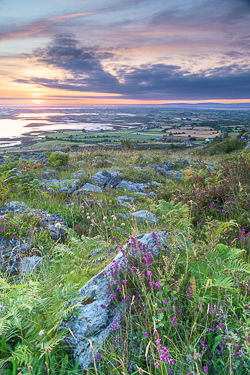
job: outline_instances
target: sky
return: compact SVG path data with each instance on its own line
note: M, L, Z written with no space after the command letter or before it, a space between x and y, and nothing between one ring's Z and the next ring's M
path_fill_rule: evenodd
M156 104L186 102L250 103L250 0L90 0L0 0L0 105L123 105Z

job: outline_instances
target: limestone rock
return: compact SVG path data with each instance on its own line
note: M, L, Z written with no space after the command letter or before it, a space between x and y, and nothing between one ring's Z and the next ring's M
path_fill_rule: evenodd
M117 175L115 177L111 177L110 181L108 183L105 188L107 189L114 188L121 182L121 178Z
M25 276L27 277L33 271L39 269L43 261L44 260L40 257L35 255L34 256L28 257L24 257L20 262L18 268L20 272L20 277Z
M89 192L96 192L98 193L102 192L102 188L98 186L92 185L94 184L87 183L83 186L82 186L80 190L82 191Z
M100 170L88 180L88 183L91 184L99 186L99 187L103 188L110 182L111 178L111 174L105 170Z
M144 222L147 221L152 223L156 223L157 221L156 215L150 212L151 211L143 210L139 210L141 211L131 212L130 211L130 215L131 215L140 222Z
M124 257L122 252L120 251L109 265L101 272L88 281L86 285L80 289L79 293L81 305L78 309L80 314L72 317L62 324L62 327L66 327L70 329L73 334L68 335L67 340L70 346L74 348L73 354L75 362L79 361L79 366L84 369L91 364L91 352L89 347L90 345L88 339L92 341L96 353L98 352L98 348L102 346L104 340L109 334L112 322L116 319L116 316L120 313L122 308L115 310L112 304L112 300L108 296L106 288L109 285L107 279L104 273L106 272L109 279L112 275L111 273L114 262L120 267L124 262ZM147 234L143 234L137 237L141 244L147 246L153 253L157 255L159 246L151 233ZM158 232L156 235L159 241L165 241L169 235L165 232ZM123 248L125 249L127 245Z

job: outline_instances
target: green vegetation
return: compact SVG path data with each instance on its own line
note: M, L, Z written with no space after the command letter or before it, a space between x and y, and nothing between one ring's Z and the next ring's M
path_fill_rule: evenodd
M116 306L123 300L124 312L112 325L112 332L101 348L94 347L93 366L86 371L90 375L169 374L180 375L184 374L241 375L250 374L250 348L249 344L250 314L249 286L250 272L250 154L236 138L227 138L190 151L189 159L180 163L176 171L182 170L182 178L158 173L152 165L169 160L177 164L177 157L186 158L185 150L175 149L139 151L133 148L133 141L124 138L121 150L87 150L81 153L47 153L47 166L39 162L7 159L7 163L0 167L1 206L10 201L22 201L32 209L48 211L49 215L61 214L69 226L63 241L53 240L49 229L43 226L42 214L31 212L5 212L0 219L0 241L23 240L25 244L29 241L33 244L20 257L38 255L42 257L41 265L28 275L10 274L2 267L0 281L0 330L1 348L0 373L4 375L79 375L84 373L73 360L71 349L66 344L64 340L69 331L59 328L63 320L77 314L77 290L112 261L120 246L131 238L131 244L126 248L127 268L110 281L109 293ZM98 171L103 168L121 171L123 179L138 183L156 182L145 188L145 193L154 192L151 196L115 189L104 189L101 193L69 194L56 188L47 191L40 182L48 168L53 169L45 178L52 179L56 172L57 179L71 179L73 173L82 172L79 178L82 186ZM158 249L156 253L149 249L142 248L136 239L137 234L153 232ZM129 213L140 210L148 210L157 215L157 223L135 221ZM129 206L121 206L116 198L127 194ZM168 237L163 243L156 236L157 231L167 231Z

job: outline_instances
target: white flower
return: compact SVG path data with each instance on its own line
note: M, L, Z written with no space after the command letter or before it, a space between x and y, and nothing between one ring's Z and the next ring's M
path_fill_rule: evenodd
M39 335L41 338L45 333L45 331L44 330L40 330Z
M88 221L90 218L90 216L87 216Z
M93 216L96 214L93 212L92 215Z
M112 200L109 200L109 203L112 203Z
M57 228L59 228L63 225L59 222L55 224L56 229Z
M107 220L107 217L105 215L103 218L103 221Z
M121 223L121 226L125 226L125 223Z
M165 219L167 217L164 215L162 215L162 219Z

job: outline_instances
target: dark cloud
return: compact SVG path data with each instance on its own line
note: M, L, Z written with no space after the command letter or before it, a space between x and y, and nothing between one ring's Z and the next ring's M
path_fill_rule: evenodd
M231 32L239 31L246 26L249 28L250 12L250 3L245 0L202 0L204 1L195 2L193 6L185 7L184 8L182 3L171 8L166 7L157 13L154 14L149 22L151 26L162 26L167 28L172 27L176 28L187 29L192 27L206 29L206 28L217 27L221 30L229 29L229 27L233 28Z
M249 98L250 88L250 70L243 71L242 69L236 69L236 67L220 68L204 72L201 74L192 74L182 70L180 67L173 67L161 64L146 67L133 69L135 70L127 74L124 86L123 93L129 94L129 90L132 95L142 98L173 99L179 100L186 99L208 99L212 98L217 99L245 99Z
M191 100L220 99L249 99L250 85L250 69L244 72L241 70L238 72L229 67L228 70L224 68L218 68L201 75L188 73L186 71L182 71L180 67L161 64L156 64L136 68L129 72L121 72L125 82L120 83L117 78L103 71L94 80L88 76L84 79L67 79L63 82L56 80L36 78L16 80L16 82L35 84L41 86L69 91L107 93L121 94L125 98L133 99L162 100Z
M77 40L69 34L61 34L56 37L53 42L44 48L37 49L33 55L37 61L46 65L61 69L67 73L71 72L72 78L67 78L69 74L65 74L65 79L32 78L15 80L15 82L23 83L68 91L107 93L119 94L126 98L133 99L172 100L227 99L250 99L250 70L248 65L231 64L226 66L219 66L204 70L195 74L176 65L159 64L143 64L138 67L124 66L115 68L116 75L112 74L104 68L104 62L114 59L114 54L109 51L102 51L99 46L91 47L81 46Z

